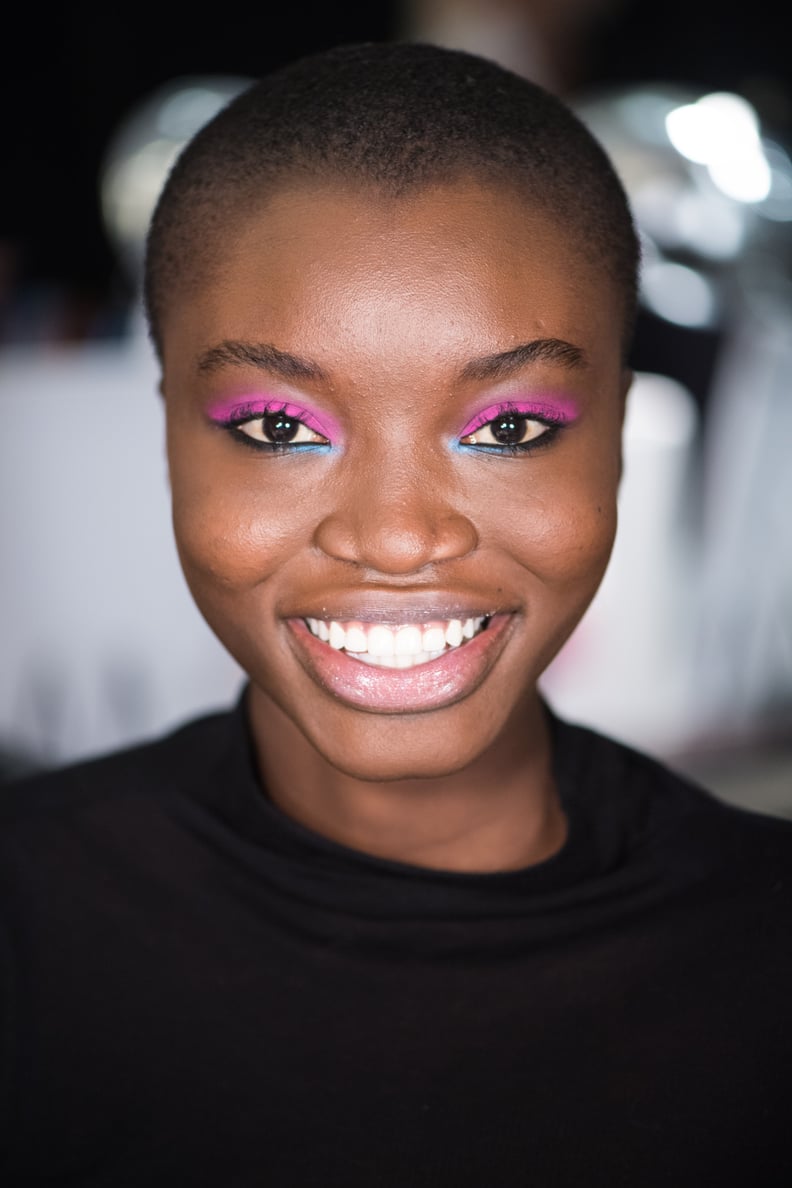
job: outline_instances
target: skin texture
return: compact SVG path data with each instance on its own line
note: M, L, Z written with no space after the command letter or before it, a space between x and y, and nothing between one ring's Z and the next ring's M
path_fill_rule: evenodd
M236 228L199 283L173 294L163 320L163 376L175 535L188 585L210 626L251 677L250 712L261 774L272 801L305 826L360 850L416 865L474 872L512 869L548 858L564 843L565 824L550 770L550 740L535 683L585 611L605 571L616 527L622 417L629 376L623 368L621 303L604 269L549 217L514 194L470 180L393 198L330 184L279 191ZM381 710L341 697L313 670L299 630L305 617L404 622L444 617L444 607L495 616L485 663L446 693L441 683L429 707ZM327 447L275 454L256 451L209 415L238 394L258 393L314 411L335 429ZM483 409L517 399L542 403L554 399L579 411L546 446L520 456L460 446L461 432ZM475 375L469 364L547 338L572 345L583 359L511 357L511 369ZM283 375L231 344L266 344L319 367L322 374Z

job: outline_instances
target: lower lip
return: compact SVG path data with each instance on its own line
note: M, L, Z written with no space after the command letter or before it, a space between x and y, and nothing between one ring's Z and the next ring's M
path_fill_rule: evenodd
M471 640L448 651L436 659L408 669L377 667L351 657L315 637L301 619L287 620L301 664L321 686L340 700L363 710L382 713L418 713L449 705L472 693L481 683L501 653L507 641L512 615L497 615L491 619L488 627Z

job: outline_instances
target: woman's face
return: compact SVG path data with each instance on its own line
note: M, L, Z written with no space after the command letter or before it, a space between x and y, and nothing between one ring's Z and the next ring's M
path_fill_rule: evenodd
M302 739L334 767L364 780L448 775L519 736L537 699L536 680L584 613L604 573L615 532L625 374L621 365L622 316L619 296L605 272L548 217L511 193L467 183L439 187L396 200L329 186L282 191L227 236L222 259L193 291L173 298L164 328L164 385L176 540L188 585L209 624L250 677L255 721L263 734L289 719Z

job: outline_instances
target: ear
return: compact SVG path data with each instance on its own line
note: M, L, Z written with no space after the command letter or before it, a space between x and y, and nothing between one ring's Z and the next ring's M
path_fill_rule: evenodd
M166 486L169 492L171 491L170 470L170 466L168 454L167 429L167 421L166 423L163 443L163 447L165 466L165 478ZM157 391L164 407L165 402L165 382L164 373L161 372L157 387ZM163 406L163 413L165 412Z
M624 448L623 443L625 415L626 417L627 400L629 392L634 380L634 373L631 368L625 367L622 372L619 393L620 411L619 415L621 431L619 451L619 483L622 479L624 458L623 456Z

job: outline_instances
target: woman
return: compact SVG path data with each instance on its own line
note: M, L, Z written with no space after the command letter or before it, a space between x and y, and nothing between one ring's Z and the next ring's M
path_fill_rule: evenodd
M176 541L187 580L204 617L250 678L239 705L157 742L30 782L7 794L1 858L7 959L5 1183L273 1185L783 1185L791 1175L782 1091L790 1050L790 824L728 808L649 759L556 717L538 694L537 679L579 620L601 581L613 541L638 249L624 192L598 144L558 100L486 60L422 45L340 47L277 71L234 101L188 145L161 195L148 242L146 302L162 374Z

